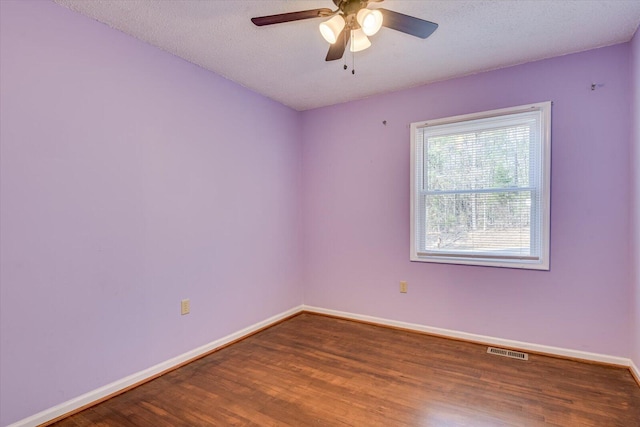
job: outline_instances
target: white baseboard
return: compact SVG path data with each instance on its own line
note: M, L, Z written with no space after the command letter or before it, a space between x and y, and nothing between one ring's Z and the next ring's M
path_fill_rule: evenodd
M632 359L631 359L629 368L634 378L638 384L639 387L640 385L640 370L637 365L636 366Z
M334 316L404 329L422 332L443 337L463 340L478 343L514 349L522 350L580 360L602 363L632 368L632 360L625 358L543 345L511 340L445 329L375 317L303 305L304 311Z
M303 306L298 306L219 339L144 370L136 373L67 401L9 425L8 427L34 427L76 410L155 376L159 374L214 350L257 331L303 311Z

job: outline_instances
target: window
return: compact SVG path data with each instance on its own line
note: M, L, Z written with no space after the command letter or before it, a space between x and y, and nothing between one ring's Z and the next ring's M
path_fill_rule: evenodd
M550 156L551 102L535 104L411 124L411 261L417 261L478 265L545 270L549 270Z

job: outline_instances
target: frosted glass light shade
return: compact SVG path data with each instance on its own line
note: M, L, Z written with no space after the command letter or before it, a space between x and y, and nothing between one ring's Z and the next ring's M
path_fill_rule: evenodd
M378 10L372 10L364 8L358 12L356 17L357 21L360 25L365 35L371 36L377 33L380 29L382 25L383 21L383 17L382 13Z
M341 15L337 15L327 21L321 23L319 26L320 31L323 37L328 43L333 44L337 41L338 37L345 26L345 20Z
M365 34L362 29L352 31L350 46L350 52L358 52L366 49L371 46L371 43Z

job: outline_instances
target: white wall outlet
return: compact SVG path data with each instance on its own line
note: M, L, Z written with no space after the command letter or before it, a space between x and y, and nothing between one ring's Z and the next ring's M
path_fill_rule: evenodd
M408 284L407 281L400 281L400 292L403 293L407 293L408 288Z
M185 315L190 313L190 300L188 299L183 299L181 302L181 315Z

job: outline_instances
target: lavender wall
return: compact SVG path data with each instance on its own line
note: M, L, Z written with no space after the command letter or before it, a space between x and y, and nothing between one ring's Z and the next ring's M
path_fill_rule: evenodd
M51 2L0 1L1 193L1 391L0 425L11 423L207 343L301 304L299 243L300 114L215 75ZM191 298L191 315L180 317L179 302Z
M631 71L632 79L631 83L633 100L632 105L633 129L631 142L633 153L631 157L633 175L632 180L633 187L632 198L633 243L632 246L632 298L629 298L633 305L632 309L634 314L634 318L631 342L635 344L634 350L632 356L636 366L640 368L640 30L637 30L635 35L631 43Z
M304 146L303 151L304 188L303 211L305 304L343 311L540 344L626 357L630 355L629 253L630 123L629 100L630 75L628 43L452 80L303 113ZM545 101L553 100L551 272L409 262L409 122ZM398 293L398 281L408 280L409 294ZM592 82L604 85L596 91L589 90Z

